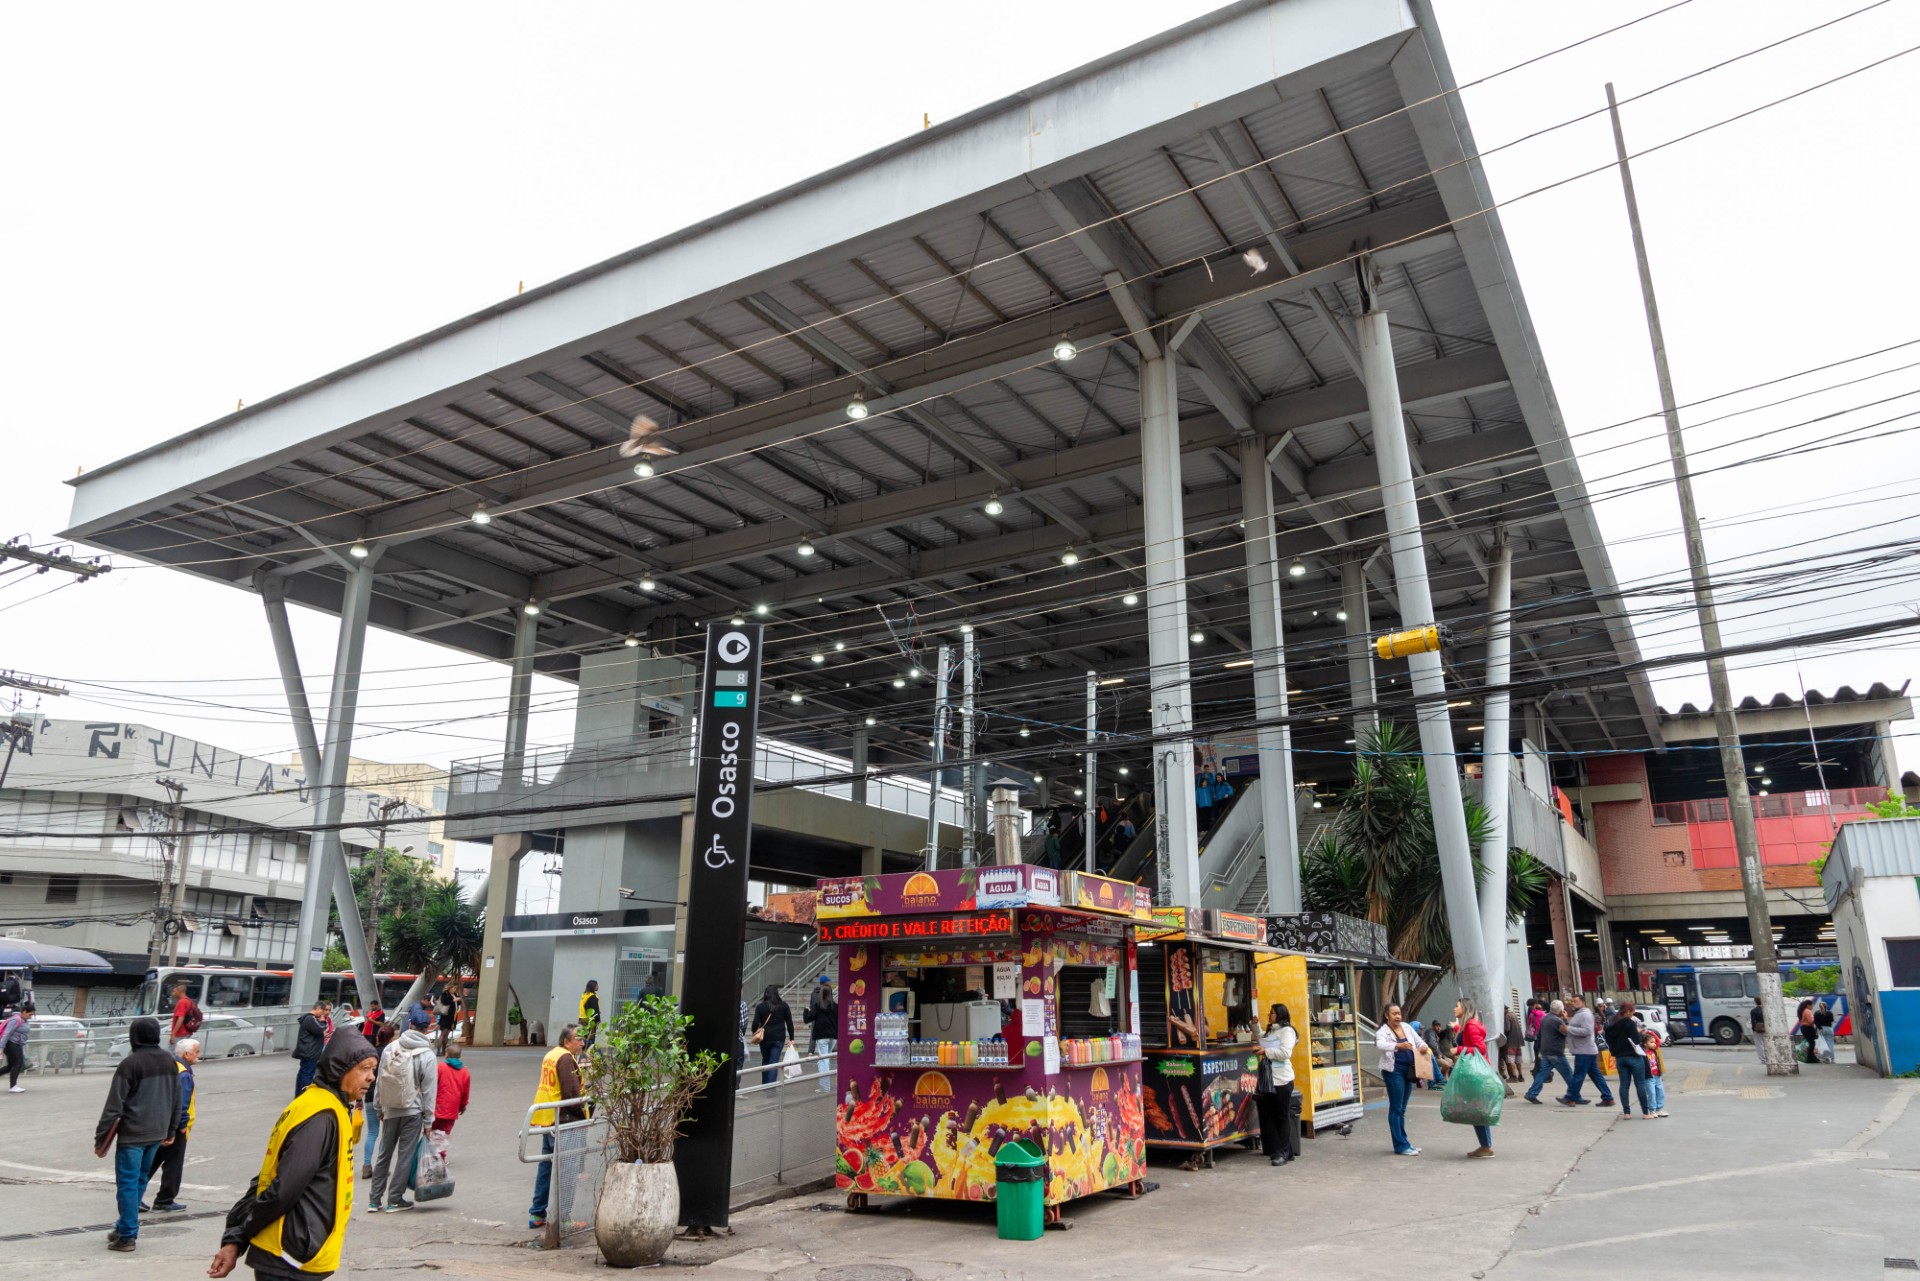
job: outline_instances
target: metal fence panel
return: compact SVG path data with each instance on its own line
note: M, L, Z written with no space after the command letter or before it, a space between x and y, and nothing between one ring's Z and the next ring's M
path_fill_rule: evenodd
M733 1140L732 1197L735 1202L777 1187L808 1182L833 1172L835 1156L835 1133L838 1078L833 1055L803 1057L796 1065L778 1065L741 1072L741 1087L736 1096ZM775 1073L772 1084L761 1081L766 1071ZM787 1067L798 1066L798 1074L789 1078Z

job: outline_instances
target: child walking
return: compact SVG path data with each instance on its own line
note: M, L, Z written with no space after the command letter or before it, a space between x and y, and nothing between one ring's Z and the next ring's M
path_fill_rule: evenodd
M1658 1117L1668 1117L1665 1107L1664 1064L1661 1046L1661 1039L1657 1031L1650 1028L1644 1034L1642 1043L1646 1051L1649 1099L1653 1109L1651 1115Z

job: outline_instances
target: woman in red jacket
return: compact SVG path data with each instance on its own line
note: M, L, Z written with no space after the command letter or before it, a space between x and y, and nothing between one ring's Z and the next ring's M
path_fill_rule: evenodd
M1458 1033L1456 1057L1469 1053L1477 1054L1491 1066L1486 1029L1480 1020L1474 1003L1463 997L1456 1002L1454 1017ZM1471 1158L1489 1158L1494 1155L1491 1127L1475 1125L1474 1130L1480 1146L1468 1154Z

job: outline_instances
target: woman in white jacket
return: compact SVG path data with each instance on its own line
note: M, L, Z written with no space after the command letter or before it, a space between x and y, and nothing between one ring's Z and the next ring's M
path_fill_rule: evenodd
M1295 1074L1292 1058L1299 1037L1292 1027L1288 1006L1277 1003L1271 1006L1268 1025L1259 1042L1262 1061L1255 1097L1260 1123L1263 1149L1272 1166L1281 1166L1289 1162L1297 1152L1298 1134L1287 1129L1291 1124L1291 1099Z
M1378 1068L1386 1087L1389 1104L1388 1125L1395 1155L1417 1156L1421 1150L1410 1142L1405 1125L1406 1110L1417 1073L1418 1055L1429 1052L1419 1034L1403 1021L1400 1006L1390 1005L1376 1033L1376 1047L1379 1052Z

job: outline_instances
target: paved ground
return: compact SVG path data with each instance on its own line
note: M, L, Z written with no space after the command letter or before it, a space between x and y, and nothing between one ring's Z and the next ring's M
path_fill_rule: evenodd
M1693 1281L1805 1274L1828 1278L1882 1276L1885 1258L1920 1258L1920 1082L1883 1082L1850 1065L1805 1069L1800 1077L1768 1081L1749 1051L1675 1050L1667 1121L1621 1121L1617 1113L1510 1102L1493 1162L1465 1161L1471 1133L1438 1121L1434 1096L1415 1096L1411 1128L1422 1157L1392 1158L1376 1111L1348 1138L1311 1141L1300 1165L1276 1171L1254 1156L1229 1155L1208 1173L1156 1167L1160 1189L1138 1204L1100 1197L1070 1208L1071 1229L1032 1243L998 1242L985 1211L931 1203L889 1203L881 1212L849 1217L827 1191L740 1212L730 1239L676 1247L668 1271L723 1281L903 1281L992 1281L1071 1272L1077 1281L1164 1275L1473 1278L1615 1278L1630 1269ZM0 1232L40 1234L3 1243L8 1278L137 1276L159 1281L204 1275L223 1212L256 1167L267 1126L291 1090L292 1064L279 1058L207 1064L185 1199L209 1217L151 1223L132 1258L105 1253L102 1226L113 1218L110 1183L88 1146L105 1074L34 1081L27 1095L0 1095ZM524 1216L532 1175L511 1154L536 1071L535 1051L481 1051L467 1059L475 1075L474 1106L454 1137L455 1197L408 1213L358 1217L347 1243L352 1276L423 1272L441 1278L508 1279L598 1271L591 1242L550 1255L529 1248Z

